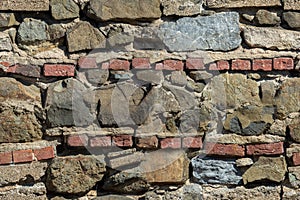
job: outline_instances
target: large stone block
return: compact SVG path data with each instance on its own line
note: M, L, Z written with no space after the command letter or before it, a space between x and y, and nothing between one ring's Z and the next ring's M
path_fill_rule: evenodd
M160 5L160 0L129 0L131 1L125 0L109 0L111 1L103 0L91 0L88 10L88 15L92 18L104 21L111 20L122 20L126 19L135 20L149 20L158 18L161 16Z
M238 13L234 12L224 12L209 16L201 16L194 18L185 17L180 19L175 22L166 22L161 25L159 29L159 36L164 43L170 51L183 51L206 50L216 50L227 51L232 50L240 46L241 42L239 23L239 17Z
M48 11L49 9L49 0L13 0L15 1L7 0L1 0L0 5L0 10L4 10L21 11Z
M78 5L72 0L51 0L50 4L51 6L51 11L53 18L57 20L70 19L79 17L79 13L80 9Z
M266 0L268 1L262 0L242 0L238 1L234 0L206 0L207 6L210 8L234 8L253 7L264 7L277 6L281 6L281 1L279 0Z

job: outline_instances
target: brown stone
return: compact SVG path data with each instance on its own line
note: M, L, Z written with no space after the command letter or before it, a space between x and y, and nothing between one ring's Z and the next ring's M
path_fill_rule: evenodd
M227 1L221 0L207 0L207 6L210 8L234 8L253 7L266 7L277 6L281 6L281 1L279 0L267 0L269 1L261 0L243 0L239 1L233 0L225 0ZM289 0L291 1L293 0Z
M248 155L274 155L283 154L284 152L284 147L283 142L278 142L280 143L264 144L258 144L248 145L246 146L247 154Z
M206 152L206 154L211 155L229 156L234 156L241 157L245 156L245 148L242 146L235 144L227 144L209 143L205 143L204 148Z
M151 136L147 137L141 137L136 139L136 143L137 147L145 149L156 149L158 146L158 138L155 136Z
M48 11L49 9L49 0L13 0L15 1L7 0L1 0L0 5L0 10L4 10L21 11Z

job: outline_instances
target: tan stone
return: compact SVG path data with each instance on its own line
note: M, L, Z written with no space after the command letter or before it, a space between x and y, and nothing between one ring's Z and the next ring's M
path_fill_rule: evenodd
M186 16L190 16L195 15L200 13L202 9L202 0L201 1L189 0L179 0L173 1L175 0L162 0L161 3L161 4L163 7L163 14L167 16L172 15Z
M300 198L299 199L300 195L300 189L294 189L284 186L283 187L283 195L282 200L299 200Z
M29 200L27 199L36 200L43 200L47 199L46 194L46 188L44 184L45 183L39 182L41 183L36 183L32 185L24 185L8 186L0 189L0 199L7 200L12 200L16 199L21 200Z
M221 0L207 0L207 4L209 8L233 8L252 7L262 7L281 6L281 1L279 0L238 0L240 1L232 0L225 0L227 1Z
M284 2L284 10L300 10L300 1L298 0L286 0L282 1Z
M21 11L48 11L49 9L49 0L13 0L15 1L7 0L1 0L0 3L0 10L4 10Z

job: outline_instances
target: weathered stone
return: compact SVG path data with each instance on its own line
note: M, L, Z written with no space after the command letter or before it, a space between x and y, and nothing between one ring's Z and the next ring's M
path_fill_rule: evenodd
M49 9L49 0L16 0L12 1L8 0L2 0L0 3L0 10L4 10L21 11L48 11Z
M31 199L34 200L43 200L47 199L46 194L46 188L43 182L40 183L34 183L31 185L24 185L8 186L0 189L0 197L1 199L10 200L14 199L23 200Z
M123 196L119 195L107 195L105 196L100 196L93 199L94 200L132 200L134 199L121 195Z
M290 123L288 126L288 127L290 131L290 135L292 139L296 142L300 142L300 118L294 118Z
M140 70L142 71L137 71L136 74L137 79L147 82L147 83L160 84L164 81L164 76L162 71L158 70Z
M258 23L258 24L263 25L275 25L280 23L281 21L280 17L277 16L277 13L275 13L265 10L259 10L256 14L256 19Z
M202 158L200 154L200 156L193 158L191 162L192 163L193 171L193 178L196 182L204 184L228 184L235 185L240 184L241 180L242 180L241 173L235 166L235 160L218 160L211 158L208 157Z
M18 29L17 39L19 43L28 44L45 41L49 39L49 35L47 31L48 29L48 25L44 22L40 20L29 18L30 19L26 18L20 25Z
M67 37L68 47L69 52L74 52L82 50L88 50L98 48L104 48L105 46L105 38L103 34L97 29L92 26L89 22L87 22L81 21L83 22L79 22L67 33Z
M213 74L210 73L206 71L191 71L193 72L189 72L191 73L189 74L191 78L197 82L198 81L210 79L213 77Z
M288 188L290 187L283 186L283 194L281 199L284 200L299 200L300 193L300 189Z
M135 152L129 155L123 155L119 157L114 158L110 158L109 161L109 167L113 169L116 169L120 171L123 169L126 169L126 167L131 166L137 165L139 163L143 160L144 154L141 152Z
M12 27L10 26L18 25L18 21L17 23L14 13L0 13L0 25L1 29L3 27Z
M250 158L241 158L237 160L236 159L236 163L237 167L240 167L249 166L253 164L253 160Z
M275 120L273 124L271 126L268 131L268 133L275 135L284 136L286 136L286 129L287 125L286 121L279 120Z
M240 186L233 188L229 188L225 186L219 185L206 185L208 186L203 186L202 190L203 194L203 199L208 200L222 199L239 200L241 199L246 200L251 200L256 199L254 200L265 199L280 200L281 198L281 187L279 186L259 186L252 188L246 188L242 186Z
M261 156L243 175L243 180L244 184L250 183L255 181L266 180L277 182L279 182L283 181L285 177L285 173L287 172L287 167L286 162L284 157L265 157Z
M194 18L185 17L180 19L175 22L166 22L161 25L159 29L159 36L171 52L172 51L183 51L206 50L218 50L227 51L232 50L240 46L241 42L240 32L239 25L239 17L238 13L232 12L224 12L209 16L201 16Z
M57 20L70 19L79 17L79 12L80 10L78 5L72 0L52 0L50 1L51 11L53 18Z
M170 80L171 78L171 83L175 85L183 86L187 85L188 82L187 79L186 75L184 71L174 71L171 73Z
M47 178L46 185L48 190L58 193L73 194L77 194L84 193L88 191L93 187L94 187L96 183L102 179L106 170L103 158L99 157L89 156L70 156L66 157L58 157L53 159L47 171Z
M286 0L282 1L284 2L284 10L300 10L300 5L298 0Z
M109 76L109 71L105 69L104 70L100 69L96 69L94 70L90 70L86 71L86 77L89 82L96 85L103 85L108 80Z
M111 47L115 47L119 49L120 49L120 47L124 46L133 42L134 40L134 36L132 35L130 35L122 33L115 33L112 37L110 32L108 39L107 40L108 45Z
M294 29L299 29L300 27L300 13L296 12L284 12L283 14L283 18L286 23L287 21L287 23L289 26L290 27Z
M241 0L243 1L228 0L224 2L223 0L206 0L208 8L234 8L253 7L264 7L277 6L281 6L281 1L279 0L270 0L266 1L262 0Z
M293 188L300 188L300 166L296 166L298 167L289 167L288 170L288 180L290 184Z
M74 79L70 78L65 80L58 81L51 84L48 89L46 106L47 108L47 121L51 127L64 126L73 126L71 125L79 126L83 126L88 125L92 123L94 119L85 103L83 99L83 95L88 92L83 84L78 81Z
M2 33L1 31L0 36L0 50L3 51L10 51L12 50L12 46L11 41L9 34L5 33Z
M163 14L167 16L172 15L185 16L189 16L196 15L201 13L202 5L202 0L181 0L177 1L171 0L162 0L161 3L161 4L163 7Z
M277 28L258 27L254 27L246 26L243 28L244 38L246 43L251 47L258 47L277 50L275 49L282 50L298 50L300 47L300 43L296 38L300 37L300 33L296 31L285 30Z
M88 15L92 18L103 21L112 20L128 19L131 20L150 20L158 18L161 16L160 5L160 0L134 0L130 1L124 0L113 0L109 1L103 0L91 0L88 10Z
M66 32L66 31L61 24L51 24L53 25L49 25L48 29L50 40L54 40L59 39L65 36Z
M267 105L272 105L273 103L274 98L276 93L276 89L277 85L275 81L263 81L265 82L261 82L260 85L262 96L262 103L266 104Z

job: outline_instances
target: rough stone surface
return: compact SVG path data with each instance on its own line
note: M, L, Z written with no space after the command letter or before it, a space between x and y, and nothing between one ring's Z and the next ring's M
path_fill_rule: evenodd
M288 127L290 131L290 135L292 139L296 142L300 142L300 128L299 121L300 123L300 118L294 118L290 123L288 126Z
M21 11L48 11L49 9L49 0L16 0L12 1L8 0L2 0L0 3L0 10L4 10Z
M290 187L283 186L283 193L282 200L298 200L300 195L300 189L289 188Z
M145 20L145 19L149 20L158 18L161 16L160 5L160 0L134 0L130 1L124 0L113 0L109 1L103 0L91 0L90 5L88 9L88 13L90 17L96 19L104 21L111 20L119 20L123 19L134 20Z
M100 69L96 69L94 70L88 70L86 73L86 77L89 82L96 85L100 85L105 84L109 77L109 71L104 69L105 70Z
M170 0L162 0L161 3L161 4L163 7L163 14L167 16L171 15L186 16L190 16L200 14L200 13L202 9L202 0L176 0L178 1Z
M8 34L4 33L1 32L0 35L0 50L5 51L11 51L12 49L11 39L10 38Z
M67 34L68 49L70 52L74 52L82 50L88 50L96 48L101 48L105 47L105 38L103 34L97 29L92 26L89 22L78 22Z
M256 19L258 23L258 24L263 25L275 25L280 23L281 21L280 17L277 16L277 13L275 13L265 10L259 10L256 14Z
M207 0L207 6L210 8L235 8L252 7L256 7L275 6L281 6L281 1L279 0L270 0L266 1L262 0L241 0L243 1L228 0L224 2L223 0Z
M268 180L276 182L280 182L284 180L285 176L285 174L287 171L287 167L286 162L284 157L265 157L261 156L243 175L243 180L244 184L245 184L256 181L264 180Z
M80 10L78 5L72 0L52 0L50 1L51 11L52 15L54 19L58 20L69 19L79 17L79 12Z
M21 23L18 29L18 34L17 36L18 42L26 44L30 44L32 43L45 41L49 39L49 35L47 31L48 27L48 25L44 22L40 20L34 19L25 19L24 22Z
M289 167L288 170L288 178L290 185L294 188L299 188L300 186L300 167L298 166L296 167Z
M290 27L294 29L300 29L300 13L296 12L284 12L283 15L284 22L285 20L289 26Z
M300 5L298 0L284 0L284 10L300 10Z
M239 158L241 159L237 159L236 162L237 167L240 167L249 166L253 164L253 160L250 158Z
M17 23L14 13L0 13L0 25L1 29L3 27L12 27L10 26L18 25L18 21Z
M137 79L147 82L147 83L160 84L164 81L164 76L162 71L158 70L143 70L141 71L137 71L136 75Z
M6 200L18 199L19 200L25 200L29 199L36 200L42 200L47 199L46 194L46 188L44 184L45 183L39 182L41 183L37 183L30 185L22 185L10 186L2 188L1 187L0 194L0 198Z
M240 184L241 180L242 180L241 173L235 166L235 160L218 160L211 158L206 157L201 159L201 155L192 159L193 175L194 180L198 182L198 183L207 184L228 184L235 185Z
M240 31L239 26L239 18L238 13L232 12L225 12L209 16L201 16L194 18L190 18L188 17L177 20L177 22L166 22L161 25L159 29L159 36L165 44L170 51L182 51L205 50L218 50L227 51L232 50L238 47L241 43Z
M296 50L300 48L300 42L296 39L300 37L300 33L299 32L280 29L278 28L254 27L246 26L248 27L243 28L243 30L245 41L250 47L257 47L270 49L287 50Z
M57 157L53 159L47 171L47 178L46 185L48 190L59 193L72 194L78 194L83 193L89 191L93 187L94 187L96 183L102 179L106 170L103 158L91 156L82 156Z

